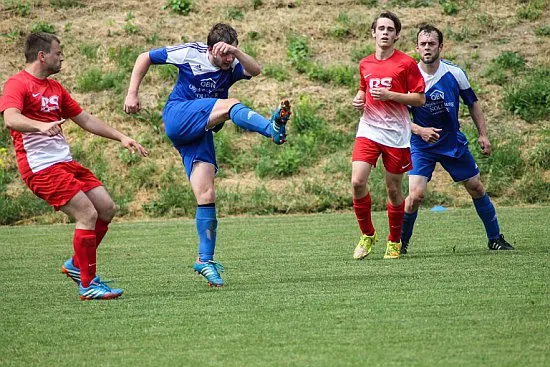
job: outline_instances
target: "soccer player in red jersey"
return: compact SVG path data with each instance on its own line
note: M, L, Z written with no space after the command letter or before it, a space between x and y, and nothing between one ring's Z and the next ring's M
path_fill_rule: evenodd
M395 43L399 38L402 23L393 12L382 12L375 19L370 29L376 44L376 52L360 60L360 88L352 102L353 107L363 113L358 126L352 157L353 206L362 235L353 255L354 259L363 259L369 254L377 236L371 218L371 199L368 187L368 178L380 155L383 161L388 199L389 236L384 258L398 258L400 254L401 241L400 237L404 213L404 198L401 187L404 173L412 168L410 151L411 123L407 105L421 107L425 102L425 83L413 58L394 48Z
M0 102L0 112L4 115L5 125L10 131L15 148L18 167L21 177L34 194L46 201L56 210L60 210L75 219L76 225L73 241L74 256L63 264L62 270L79 285L80 299L110 299L119 297L124 292L120 289L110 289L96 274L96 254L97 248L108 230L108 226L115 213L115 204L101 183L93 173L73 160L70 152L70 148L63 134L62 125L66 119L71 119L83 129L99 136L119 141L129 150L147 156L148 152L137 142L84 111L59 82L48 77L60 71L63 58L60 42L55 35L39 32L27 36L25 47L26 67L8 79L4 86Z

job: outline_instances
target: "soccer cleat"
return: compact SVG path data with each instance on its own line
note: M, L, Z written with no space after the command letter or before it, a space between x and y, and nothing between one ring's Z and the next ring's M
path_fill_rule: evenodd
M62 265L61 270L62 273L66 274L66 276L72 279L78 285L80 285L81 281L80 274L80 269L74 266L73 262L73 258L72 257L69 259Z
M396 259L400 257L400 252L402 245L401 241L397 242L388 241L386 248L386 253L385 251L384 259Z
M195 262L193 267L194 271L201 275L205 277L209 285L213 287L223 287L224 283L219 273L224 271L223 266L219 263L211 260L204 263Z
M275 112L273 112L270 121L271 126L272 138L273 142L278 145L283 144L286 140L286 125L292 113L290 103L288 99L284 99L279 106Z
M408 247L409 243L405 241L402 241L401 249L400 250L400 254L402 255L407 254Z
M491 250L513 250L514 248L511 244L507 242L502 234L500 234L498 238L496 240L492 240L488 241L488 248Z
M88 287L84 288L80 283L80 300L105 300L118 298L123 293L123 289L111 289L106 283L101 281L99 276L96 276L90 283Z
M376 237L376 232L371 236L370 236L363 234L361 237L359 242L356 247L354 251L353 258L357 260L361 260L368 256L372 250L372 246L375 244L377 236Z

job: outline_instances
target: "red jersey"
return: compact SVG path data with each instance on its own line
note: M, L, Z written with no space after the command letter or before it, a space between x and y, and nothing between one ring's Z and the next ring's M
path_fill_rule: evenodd
M42 79L37 78L23 69L8 79L4 86L3 93L0 99L0 113L9 108L18 108L25 117L35 120L46 122L58 121L62 119L75 117L82 112L82 108L58 82L50 78ZM23 179L58 162L68 162L72 160L68 143L62 133L51 137L40 133L24 133L10 130L15 149L19 171Z
M399 50L394 50L393 54L387 59L381 60L376 59L375 54L370 55L360 61L359 67L360 73L360 89L366 93L365 108L358 127L357 137L366 137L381 144L392 147L403 148L410 147L411 132L409 111L405 105L392 101L384 101L374 100L370 93L370 88L385 87L392 91L400 93L425 93L425 82L414 59Z

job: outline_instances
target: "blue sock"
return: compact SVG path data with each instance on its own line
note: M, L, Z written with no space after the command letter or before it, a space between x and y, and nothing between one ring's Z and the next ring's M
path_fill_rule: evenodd
M496 213L496 211L490 199L486 193L482 198L474 199L473 200L474 205L478 215L481 219L485 227L486 233L489 240L494 240L498 238L500 234L500 230Z
M405 212L403 222L401 237L402 242L404 243L408 243L411 237L412 237L413 229L417 216L418 212L418 209L416 212L410 213Z
M196 225L199 238L199 244L198 249L200 262L206 262L210 260L213 260L216 242L217 223L215 204L200 205L197 207L196 214Z
M229 112L230 117L233 122L238 126L246 130L256 132L261 134L266 137L272 137L271 128L271 124L267 119L260 115L256 112L245 106L240 103L233 106Z

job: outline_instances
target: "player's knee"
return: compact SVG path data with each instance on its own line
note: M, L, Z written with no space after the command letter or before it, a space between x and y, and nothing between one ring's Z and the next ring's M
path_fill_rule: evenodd
M354 191L359 190L365 189L367 185L367 180L361 177L352 176L352 178L351 183L354 190Z
M117 208L116 203L115 205L114 201L110 200L107 204L101 211L98 215L99 218L106 222L110 222L116 214Z
M420 191L411 191L409 194L409 199L411 203L412 206L416 208L417 207L421 204L424 199L424 193Z
M388 198L389 198L391 202L399 202L403 200L403 195L401 190L400 189L400 188L393 186L388 186L386 191L387 191Z
M215 192L213 188L209 188L205 190L204 190L199 193L198 194L196 198L199 205L207 204L216 202L215 201Z

